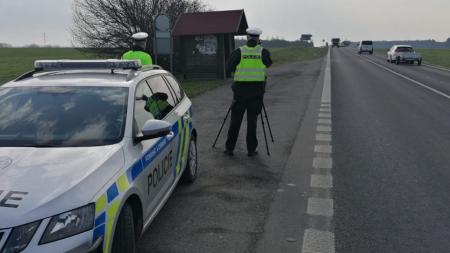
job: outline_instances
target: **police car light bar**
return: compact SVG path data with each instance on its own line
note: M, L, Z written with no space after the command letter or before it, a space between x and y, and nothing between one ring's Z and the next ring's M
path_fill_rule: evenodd
M122 69L126 70L130 69L137 70L141 68L141 63L137 60L36 60L35 63L35 69L39 71L60 70L72 70L107 69L111 70L118 69Z

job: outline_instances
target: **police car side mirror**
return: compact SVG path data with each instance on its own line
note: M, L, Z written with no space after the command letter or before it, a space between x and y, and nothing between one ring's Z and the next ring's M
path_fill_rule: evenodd
M151 119L153 120L148 120L144 125L142 129L142 136L138 137L135 138L135 141L140 142L146 140L154 139L170 135L172 126L167 122L159 120L157 120Z

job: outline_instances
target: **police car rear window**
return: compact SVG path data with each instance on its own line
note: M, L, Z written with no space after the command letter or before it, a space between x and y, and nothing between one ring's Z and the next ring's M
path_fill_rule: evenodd
M0 88L0 147L51 147L96 146L110 145L119 142L123 137L125 128L128 94L128 88L120 87L31 87L21 88Z

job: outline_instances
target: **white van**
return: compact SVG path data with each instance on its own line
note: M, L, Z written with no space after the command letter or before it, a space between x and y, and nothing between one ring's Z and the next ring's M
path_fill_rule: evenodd
M361 41L358 48L358 54L363 54L361 53L366 52L372 54L373 54L373 42L371 41L365 40L367 41Z

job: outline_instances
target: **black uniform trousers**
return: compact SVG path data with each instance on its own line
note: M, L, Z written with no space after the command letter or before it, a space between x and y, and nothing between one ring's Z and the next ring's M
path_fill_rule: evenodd
M234 95L234 98L232 106L231 119L226 146L227 151L233 151L235 148L244 114L247 112L247 135L246 139L247 143L247 149L249 153L254 152L258 146L257 133L257 125L258 117L262 110L263 100L265 89L265 83L263 82L257 83L254 82L250 83L235 83L232 87Z

